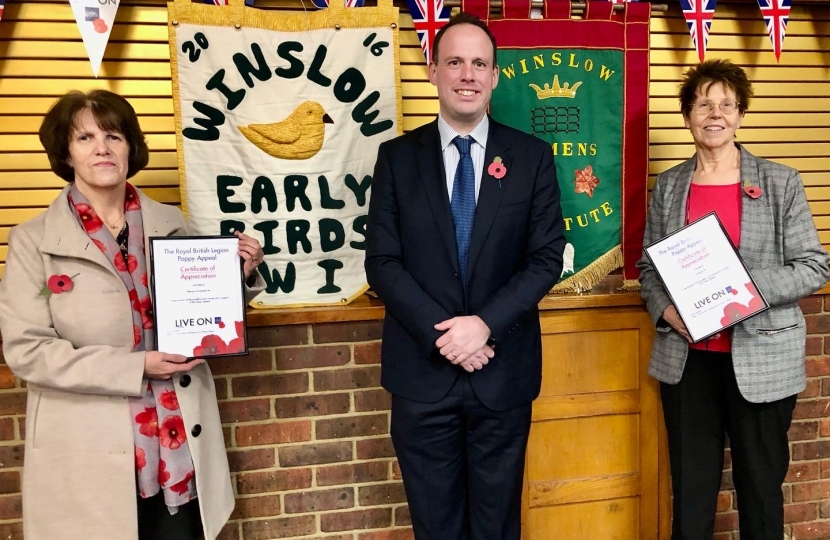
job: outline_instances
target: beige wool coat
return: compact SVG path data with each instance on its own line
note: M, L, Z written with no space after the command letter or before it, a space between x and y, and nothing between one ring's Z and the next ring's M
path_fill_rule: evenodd
M0 282L0 329L6 361L14 373L28 384L23 483L23 519L25 540L137 540L135 456L128 397L141 395L148 382L143 376L144 352L132 352L133 326L127 290L107 259L86 235L71 212L67 200L68 186L43 214L11 230L5 277ZM214 540L232 512L234 501L213 379L206 363L182 375L175 375L174 382L195 467L198 498L206 539ZM145 238L184 234L186 225L180 210L155 202L139 191ZM55 275L75 276L73 290L46 297L38 295L50 276Z

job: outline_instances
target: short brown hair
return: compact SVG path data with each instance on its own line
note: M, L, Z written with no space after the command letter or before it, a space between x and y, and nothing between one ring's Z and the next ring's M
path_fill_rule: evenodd
M448 29L454 26L462 24L469 24L478 27L485 33L492 43L493 53L493 59L494 67L497 63L497 44L494 36L485 23L478 17L466 12L460 12L450 18L448 22L439 30L434 39L432 49L432 63L437 64L439 53L439 45L442 38Z
M707 60L691 68L685 72L681 81L679 93L679 99L683 116L689 118L698 90L707 90L712 84L721 83L725 88L735 92L738 104L738 111L742 115L748 110L751 100L754 95L752 85L743 69L728 60Z
M79 114L86 109L91 111L98 125L102 130L116 132L122 134L129 146L130 153L128 163L127 178L131 178L149 163L149 151L139 124L135 111L128 101L119 95L109 91L99 89L84 93L80 91L71 91L57 100L46 114L39 130L39 137L49 159L52 171L67 182L73 182L75 178L74 168L69 165L69 147L70 139L77 128Z

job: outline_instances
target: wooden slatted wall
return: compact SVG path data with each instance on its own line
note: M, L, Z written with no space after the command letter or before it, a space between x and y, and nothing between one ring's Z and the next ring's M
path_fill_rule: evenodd
M134 182L160 202L179 203L168 45L166 5L162 0L122 0L98 80L91 77L89 63L68 3L39 0L8 0L0 26L0 278L3 274L9 228L42 212L65 183L51 173L36 134L43 115L57 96L71 89L106 88L126 96L136 109L152 150L149 168L135 177ZM707 58L729 58L747 68L758 95L739 132L739 139L754 153L801 169L823 244L830 246L830 7L827 3L794 5L781 62L777 64L756 5L722 0L717 10ZM680 73L697 59L676 0L668 0L670 11L655 14L652 26L650 125L650 184L656 174L692 155L691 135L684 128L675 96ZM401 28L404 129L409 130L431 120L437 112L436 92L427 79L423 57L406 8L401 4ZM258 9L297 9L298 4L282 0L256 0Z

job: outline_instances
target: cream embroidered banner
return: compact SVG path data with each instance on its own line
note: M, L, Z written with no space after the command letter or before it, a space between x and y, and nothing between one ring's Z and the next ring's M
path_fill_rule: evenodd
M364 266L366 218L374 165L379 144L402 133L400 78L398 54L398 11L389 0L379 0L378 7L351 9L333 3L328 9L309 13L267 11L244 7L241 0L229 6L209 6L184 0L168 3L171 57L182 203L195 235L227 235L238 229L259 239L267 256L259 267L268 287L252 304L257 307L345 304L367 290Z

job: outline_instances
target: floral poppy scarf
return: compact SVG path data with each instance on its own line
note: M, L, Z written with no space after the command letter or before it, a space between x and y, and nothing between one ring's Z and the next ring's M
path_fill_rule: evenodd
M195 472L175 389L171 381L149 379L144 395L139 398L130 398L129 403L135 442L135 457L139 495L143 498L151 497L163 490L165 503L173 514L176 508L196 498ZM127 182L124 207L125 225L118 239L127 240L120 245L83 195L73 183L68 196L70 207L89 237L110 262L128 290L132 313L134 336L133 351L151 350L154 342L153 336L154 328L145 253L142 215L138 192Z

